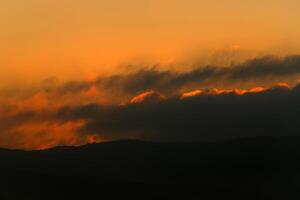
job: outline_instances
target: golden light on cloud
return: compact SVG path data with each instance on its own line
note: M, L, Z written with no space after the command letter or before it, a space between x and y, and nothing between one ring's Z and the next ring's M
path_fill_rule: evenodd
M276 84L276 86L284 88L286 88L290 89L291 87L288 83L282 82L280 82Z
M155 91L146 91L148 92L144 92L136 96L131 99L130 103L134 104L139 103L141 103L145 101L156 101L165 99L167 98L163 95Z
M187 98L199 95L204 93L204 91L202 90L194 90L196 91L187 92L182 94L181 99Z
M262 92L268 89L264 87L255 87L253 88L252 88L248 91L251 93L255 93Z
M267 88L263 87L253 87L255 88L245 89L226 89L214 88L207 90L196 90L189 92L184 93L181 95L181 99L184 99L201 95L214 95L227 94L232 93L238 95L242 95L250 93L258 93L263 92L267 90ZM290 86L287 84L283 85L286 86Z

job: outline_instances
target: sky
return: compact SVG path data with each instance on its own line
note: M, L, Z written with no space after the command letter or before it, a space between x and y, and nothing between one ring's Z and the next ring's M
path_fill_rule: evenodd
M208 1L180 0L50 0L12 0L0 2L0 148L42 149L60 145L79 145L87 143L126 138L165 140L189 140L220 139L219 130L210 130L209 126L203 125L204 137L196 136L194 132L202 132L195 125L199 119L212 124L208 119L223 124L221 117L216 117L213 110L205 111L209 119L195 117L181 127L172 126L170 122L163 119L148 124L151 115L173 118L172 109L179 109L187 120L190 115L203 115L202 111L195 109L182 109L182 104L189 107L205 105L212 107L221 106L220 113L216 112L217 116L229 117L223 114L229 112L227 107L237 111L239 106L262 106L267 102L261 101L262 95L272 103L269 109L275 109L279 100L294 97L291 101L294 106L297 98L300 64L300 16L298 0L212 0ZM236 137L243 127L238 125L233 131L231 126L225 126L223 132L231 133L227 137ZM191 127L187 132L193 132L190 137L184 137L177 132L187 126ZM237 100L236 106L224 103L230 100L228 96L233 95ZM260 109L252 109L258 111L252 115L265 120L271 116L259 117ZM214 106L202 98L216 98ZM237 120L242 113L238 112L232 119ZM289 111L289 107L279 110L284 113ZM150 113L158 108L163 113ZM269 126L264 128L270 132L275 130ZM93 108L90 116L84 111ZM204 136L209 131L213 132L211 137ZM189 104L190 97L197 102ZM298 129L295 124L287 124L291 127ZM179 108L173 102L180 102ZM170 132L175 132L174 137L170 136ZM224 101L223 107L218 102ZM175 117L175 122L181 121Z
M13 0L1 2L0 15L0 40L1 44L0 55L0 61L1 83L6 85L30 83L34 81L40 81L54 75L62 79L82 78L94 73L112 73L122 65L134 62L166 64L176 62L191 54L199 56L207 51L227 50L233 48L239 48L243 51L265 54L274 53L278 54L295 53L299 52L300 17L298 10L300 2L296 0L247 0L243 1L233 0L218 0L204 1L188 0L184 1L176 0L130 0L126 1L116 0L91 0L87 1L79 0L46 0L42 1L34 0Z

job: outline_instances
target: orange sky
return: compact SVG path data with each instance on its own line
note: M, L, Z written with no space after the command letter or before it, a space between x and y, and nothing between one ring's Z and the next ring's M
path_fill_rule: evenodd
M211 51L234 48L244 52L271 53L298 53L298 49L300 29L300 15L299 10L300 4L299 0L218 0L204 1L188 0L184 1L178 0L91 0L87 1L81 0L11 0L2 2L0 8L0 83L2 88L6 85L30 83L35 81L39 81L51 76L55 76L64 79L82 78L94 73L114 72L119 64L138 63L165 63L176 62L191 54L198 56L207 50Z

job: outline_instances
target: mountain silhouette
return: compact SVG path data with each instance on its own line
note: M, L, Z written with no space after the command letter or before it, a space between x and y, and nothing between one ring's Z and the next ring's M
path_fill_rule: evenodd
M254 138L235 139L208 143L166 143L125 140L95 144L91 144L79 147L57 147L52 149L37 151L28 151L0 149L0 166L1 188L0 199L102 199L126 198L133 199L247 199L298 199L300 195L300 137L258 137Z

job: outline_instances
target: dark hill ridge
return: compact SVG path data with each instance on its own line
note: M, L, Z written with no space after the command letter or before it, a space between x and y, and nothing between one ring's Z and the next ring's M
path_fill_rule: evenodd
M91 197L90 195L110 197L128 197L139 199L162 199L200 198L218 199L228 197L232 199L297 199L300 195L300 154L300 137L280 137L274 138L263 137L259 138L236 139L227 141L211 143L162 143L128 140L86 145L79 147L61 147L40 151L0 150L0 163L1 187L4 192L0 195L0 199L56 199L60 197L64 199L75 199Z

